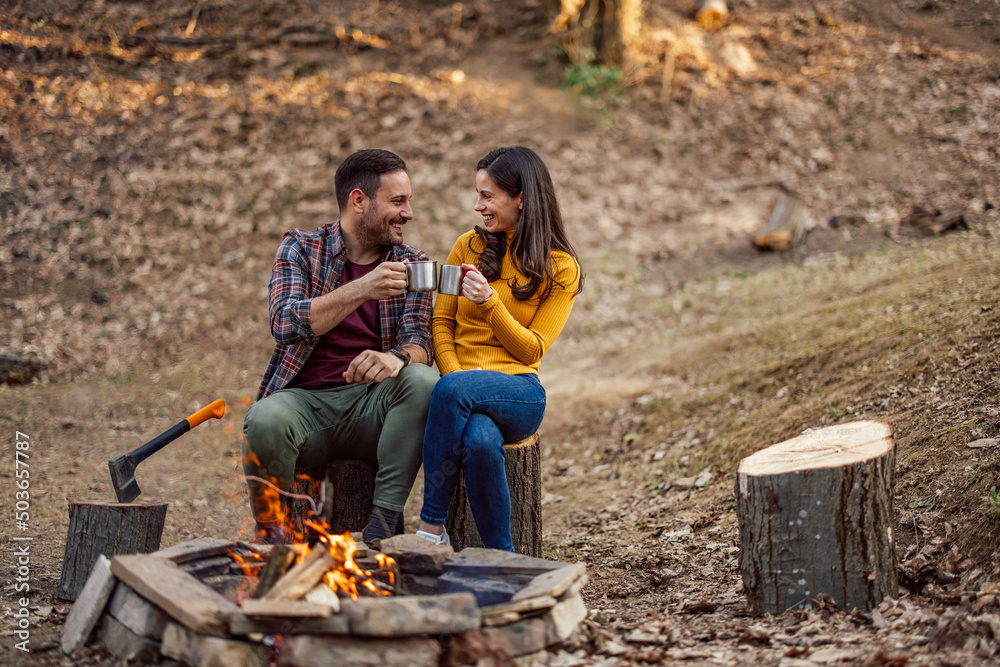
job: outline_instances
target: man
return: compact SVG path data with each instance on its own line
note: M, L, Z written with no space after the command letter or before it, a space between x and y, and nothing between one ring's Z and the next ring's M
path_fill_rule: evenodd
M430 366L432 352L430 331L431 293L406 291L405 261L427 260L426 254L403 243L402 227L412 219L411 188L403 159L385 150L361 150L348 157L336 171L335 186L340 218L313 231L293 229L286 233L275 256L269 292L269 315L276 346L254 402L244 421L244 473L273 481L279 488L289 489L296 469L314 467L334 460L363 459L378 462L373 512L364 533L365 541L391 536L419 468L429 400L438 375ZM247 479L259 538L271 544L288 540L281 517L267 501L265 484Z

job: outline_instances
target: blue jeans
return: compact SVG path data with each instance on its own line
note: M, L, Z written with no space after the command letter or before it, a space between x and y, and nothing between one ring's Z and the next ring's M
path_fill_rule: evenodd
M449 373L437 382L432 395L423 443L424 497L421 520L432 525L445 525L460 471L464 470L468 499L476 525L485 547L509 551L513 550L510 526L510 498L505 472L503 443L520 441L536 432L543 418L546 400L544 388L535 374L511 375L493 371L471 370Z

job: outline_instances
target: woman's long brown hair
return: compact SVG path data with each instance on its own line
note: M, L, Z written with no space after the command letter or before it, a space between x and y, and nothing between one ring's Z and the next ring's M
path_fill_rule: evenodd
M550 174L541 158L533 150L520 146L496 148L478 162L477 171L485 169L495 184L514 199L523 192L523 205L520 217L510 241L510 252L514 267L528 279L523 285L511 280L510 286L515 298L524 301L539 295L541 301L549 296L555 284L565 287L555 279L553 272L552 251L559 250L571 255L580 267L578 256L567 238ZM477 225L475 229L484 247L480 253L479 269L490 282L500 279L503 259L508 250L506 234L501 232L492 233ZM576 293L582 292L584 277L581 271Z

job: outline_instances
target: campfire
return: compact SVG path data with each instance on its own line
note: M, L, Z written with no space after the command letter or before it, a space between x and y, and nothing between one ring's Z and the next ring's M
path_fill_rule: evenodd
M328 534L323 521L314 521L305 540L289 546L267 546L205 538L178 544L151 554L120 555L109 561L101 556L67 620L62 647L70 653L87 641L96 626L95 638L119 660L151 663L166 657L190 665L236 664L311 667L334 665L468 665L487 657L502 662L564 643L587 614L580 592L586 581L585 567L492 550L468 548L456 553L449 547L431 544L411 534L383 540L378 551L370 550L356 534Z
M239 601L245 608L250 600L285 601L302 598L339 608L338 594L357 600L361 596L393 595L396 577L395 560L383 553L374 553L374 563L357 561L369 554L366 546L362 550L350 533L336 534L318 511L311 496L283 492L273 484L259 478L250 477L264 484L263 501L267 504L270 517L288 526L292 544L272 549L266 559L257 551L230 551L230 556L243 567L245 578L239 593ZM307 501L312 509L310 516L298 523L290 521L283 508L280 494ZM252 608L267 607L250 602ZM248 587L256 580L252 592Z

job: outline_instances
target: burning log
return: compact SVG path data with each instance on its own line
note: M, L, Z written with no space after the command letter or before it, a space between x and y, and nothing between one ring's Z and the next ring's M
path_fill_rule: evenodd
M261 599L266 600L294 600L302 597L318 583L323 579L327 572L337 564L337 560L333 557L327 549L317 546L305 558L286 572Z
M880 422L864 421L815 430L763 450L742 460L737 471L737 511L740 539L740 567L751 613L782 613L793 607L807 606L821 595L828 595L845 612L855 608L867 612L878 606L883 597L896 595L897 586L894 544L891 531L895 442L889 425Z
M541 477L539 438L537 433L524 440L504 445L505 472L511 500L511 530L514 549L517 553L540 558L542 551ZM462 473L450 506L446 528L453 544L459 547L482 547L483 543L476 527L467 498L465 478Z
M261 598L273 588L275 584L293 565L297 557L297 552L287 546L275 546L260 573L257 586L252 596L254 598Z

